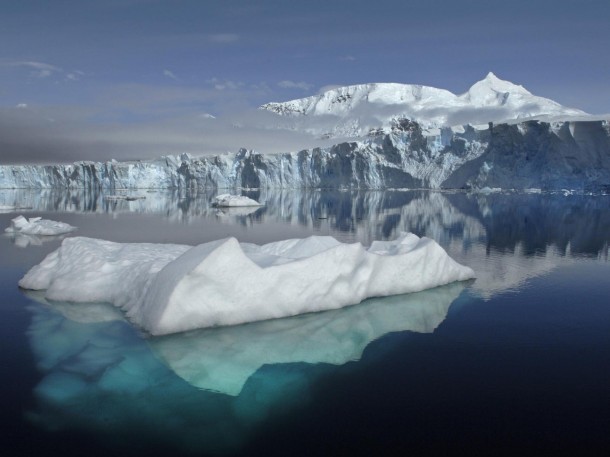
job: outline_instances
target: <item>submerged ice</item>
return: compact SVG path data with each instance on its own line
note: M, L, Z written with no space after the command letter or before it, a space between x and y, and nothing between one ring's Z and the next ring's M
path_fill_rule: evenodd
M41 292L27 292L29 297L44 304L28 306L33 318L27 333L37 366L44 375L34 390L35 402L27 417L37 425L54 430L96 430L132 443L134 433L150 442L198 453L233 450L275 410L291 410L307 402L318 376L341 371L345 362L374 360L377 353L369 344L390 332L407 331L430 333L445 319L448 309L464 288L460 282L417 293L372 299L358 305L327 312L237 326L208 329L144 339L124 321L123 315L110 305L47 302ZM377 342L382 345L392 343L390 339Z
M342 243L331 237L315 236L304 239L292 239L261 245L240 243L233 237L194 246L133 243L126 244L80 237L64 239L61 247L28 272L18 284L24 289L45 290L46 299L77 302L108 302L120 307L133 323L155 336L200 328L239 324L338 308L358 303L367 298L414 292L474 277L472 269L458 264L433 240L403 233L394 241L375 241L368 250L359 243Z

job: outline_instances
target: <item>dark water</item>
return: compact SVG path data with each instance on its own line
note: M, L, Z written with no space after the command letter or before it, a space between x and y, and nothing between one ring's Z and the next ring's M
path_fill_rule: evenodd
M258 243L317 234L330 234L343 241L370 243L374 239L392 239L402 230L435 238L455 259L476 269L476 281L403 296L374 299L347 309L236 327L193 332L160 338L142 338L113 308L103 305L48 304L37 295L24 295L15 285L24 273L60 244L62 238L0 237L0 361L2 368L2 455L359 455L548 454L600 455L610 448L610 270L608 255L610 236L610 197L506 194L476 195L418 192L284 192L250 195L267 203L260 209L218 211L209 206L210 195L142 192L146 199L135 201L105 200L104 195L2 191L0 204L22 207L16 213L64 221L80 228L75 234L125 242L167 242L196 244L227 236ZM0 214L0 227L6 227L16 212Z

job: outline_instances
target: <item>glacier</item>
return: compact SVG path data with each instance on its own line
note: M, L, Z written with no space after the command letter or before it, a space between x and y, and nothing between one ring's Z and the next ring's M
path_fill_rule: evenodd
M342 243L329 236L313 236L303 239L292 239L261 245L241 243L232 237L195 246L137 243L117 243L95 239L79 237L65 239L60 247L31 269L19 282L21 288L33 290L44 290L46 299L63 301L112 303L123 310L131 322L154 336L202 328L240 324L344 307L358 303L367 298L414 292L475 277L473 270L457 263L433 240L404 233L393 241L374 241L367 250L359 243Z
M265 154L243 148L235 154L195 157L191 155L167 156L155 160L124 162L80 162L63 165L0 165L0 188L117 190L126 189L177 189L191 191L227 189L362 189L443 188L476 189L493 188L516 189L539 188L543 190L571 189L578 190L610 190L610 129L608 120L546 122L535 120L512 124L490 124L483 130L468 125L461 129L442 128L436 135L426 134L418 123L407 119L398 119L387 129L381 128L356 141L342 142L330 147L307 149L279 154Z

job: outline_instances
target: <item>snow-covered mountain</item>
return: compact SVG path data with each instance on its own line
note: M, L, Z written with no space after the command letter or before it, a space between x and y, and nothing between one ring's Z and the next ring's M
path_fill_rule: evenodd
M405 118L418 122L425 133L435 134L437 128L459 126L466 124L487 126L488 122L503 122L533 118L543 118L587 116L582 110L565 107L549 99L533 95L522 86L500 79L490 72L483 80L476 82L465 94L457 95L447 90L418 85L391 83L376 83L338 87L314 96L278 103L268 103L259 107L290 119L289 128L307 131L319 137L358 137L367 134L371 129L388 128L392 120Z

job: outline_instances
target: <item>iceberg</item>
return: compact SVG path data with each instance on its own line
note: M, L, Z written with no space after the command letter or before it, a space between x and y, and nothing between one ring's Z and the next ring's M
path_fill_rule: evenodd
M248 198L250 197L236 195L226 194L220 194L222 195L217 195L214 199L213 205L217 207L242 207L259 206L263 206L255 200Z
M44 297L50 300L79 302L108 302L122 309L132 323L153 335L163 335L201 328L234 325L338 308L359 303L367 298L394 295L420 291L453 282L474 278L473 270L454 261L434 240L404 232L394 241L375 241L367 250L359 243L342 243L329 236L313 236L303 239L292 239L261 245L239 242L233 237L194 246L135 243L118 243L82 237L66 238L59 248L30 270L19 282L20 288L44 291Z
M21 215L11 220L11 225L4 231L9 234L15 234L49 236L60 235L74 231L76 228L66 223L43 219L40 217L31 218L27 219Z

